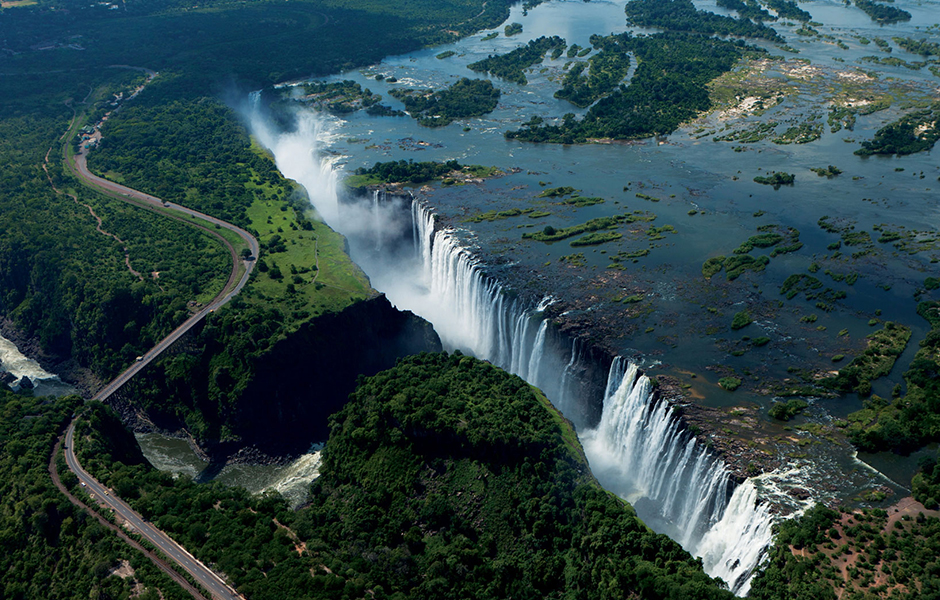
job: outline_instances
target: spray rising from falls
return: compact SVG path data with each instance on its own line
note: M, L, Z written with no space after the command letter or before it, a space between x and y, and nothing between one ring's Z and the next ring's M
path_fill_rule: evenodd
M334 160L319 160L316 143L325 133L312 115L302 115L296 132L276 135L262 123L252 123L258 139L272 151L283 174L304 184L317 210L335 228L348 237L353 258L397 307L413 311L433 324L448 350L460 350L488 360L539 387L582 431L597 421L584 418L584 406L599 399L583 397L583 350L578 341L560 340L543 313L553 300L529 302L508 292L498 281L487 276L477 254L451 229L439 226L432 210L409 196L387 197L381 192L357 202L339 203ZM668 402L655 401L647 378L638 374L637 366L617 358L610 369L600 423L582 438L596 475L607 488L634 502L640 515L656 530L669 534L691 552L702 557L707 573L723 578L736 593L744 594L770 540L771 515L757 501L756 488L747 482L735 488L726 467L684 430Z

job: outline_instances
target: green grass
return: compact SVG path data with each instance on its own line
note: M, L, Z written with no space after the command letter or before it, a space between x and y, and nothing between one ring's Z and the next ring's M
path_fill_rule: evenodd
M370 297L373 293L367 277L345 252L345 238L320 221L312 221L312 230L302 230L294 208L281 201L269 200L265 193L252 203L247 212L252 228L258 232L258 239L263 248L277 235L282 240L285 251L273 253L262 250L255 276L246 290L249 302L279 307L285 315L298 315L297 323L287 330L295 329L306 313L312 317L322 313L338 311L355 302ZM275 267L281 272L283 278L274 278ZM268 267L262 272L261 261Z
M598 245L620 239L623 235L618 232L597 232L593 233L590 233L569 243L573 247L577 247L594 245Z

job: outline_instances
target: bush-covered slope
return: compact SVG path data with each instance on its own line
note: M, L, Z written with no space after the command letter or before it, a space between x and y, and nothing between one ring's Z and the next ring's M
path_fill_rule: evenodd
M803 516L779 523L776 539L763 570L754 580L749 597L758 600L798 599L803 600L873 600L887 598L902 600L916 600L940 597L940 562L937 555L940 550L940 522L935 513L924 513L923 508L906 500L888 510L874 509L840 513L820 505L808 510Z
M141 555L124 544L118 537L83 510L76 508L54 487L48 471L49 459L57 436L81 401L78 397L51 400L19 395L0 389L0 549L0 598L23 600L27 599L102 598L123 599L131 597L136 581L143 584L137 591L138 598L183 600L189 596ZM124 560L128 561L134 575L125 579L111 573Z
M482 598L708 598L729 597L702 572L700 565L672 541L645 528L628 504L602 490L592 477L572 428L537 389L489 364L465 356L440 354L412 357L361 384L346 407L335 416L324 459L323 476L315 483L312 504L298 515L295 529L317 553L319 595L351 597L377 592L399 598L463 597Z

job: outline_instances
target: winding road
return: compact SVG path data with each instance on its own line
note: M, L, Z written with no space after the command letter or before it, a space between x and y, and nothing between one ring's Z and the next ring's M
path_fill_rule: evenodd
M96 393L92 400L104 401L208 315L227 303L242 290L251 275L260 248L257 239L245 230L216 218L99 177L89 172L86 162L86 150L82 149L73 159L65 152L65 161L69 170L87 186L108 196L164 215L199 228L216 237L228 248L232 259L232 271L226 284L216 297L139 358L135 363ZM234 589L227 585L223 579L196 559L180 545L148 522L82 468L74 453L74 431L78 416L69 425L64 436L59 442L64 448L67 467L78 477L83 488L100 504L109 508L134 531L160 550L165 558L176 563L217 600L245 600ZM143 552L162 570L166 572L196 598L202 598L203 594L170 568L166 561L142 547L126 535L122 530L99 516L102 522L113 529L127 542ZM233 244L216 230L221 228L236 234L250 251L250 256L244 259L239 256ZM55 463L56 449L50 462L50 472L57 487L67 495L71 502L88 509L84 503L69 492L60 481Z
M164 201L156 197L99 177L88 170L85 149L76 155L74 162L67 161L70 171L89 186L111 197L139 206L164 212L167 216L193 225L217 237L229 249L234 267L228 281L219 295L148 351L125 371L101 389L92 399L103 402L135 375L154 360L171 345L208 315L228 302L239 293L249 279L259 252L258 240L245 230L219 219L180 205ZM242 260L228 240L212 229L193 222L185 217L195 218L232 232L239 236L250 250L252 258ZM240 266L244 269L239 277Z
M67 428L64 441L65 457L68 467L77 477L87 493L100 503L110 508L119 520L123 520L132 531L142 536L161 551L163 555L180 566L216 598L223 600L243 600L243 597L229 587L222 578L205 566L182 547L160 530L148 522L121 499L117 497L107 488L82 469L74 453L74 432L76 420L73 420Z

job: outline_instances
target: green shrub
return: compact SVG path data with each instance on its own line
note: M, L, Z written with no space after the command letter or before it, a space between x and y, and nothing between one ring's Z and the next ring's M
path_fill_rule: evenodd
M731 325L732 330L739 330L749 325L753 322L750 316L746 310L738 312L734 316Z

